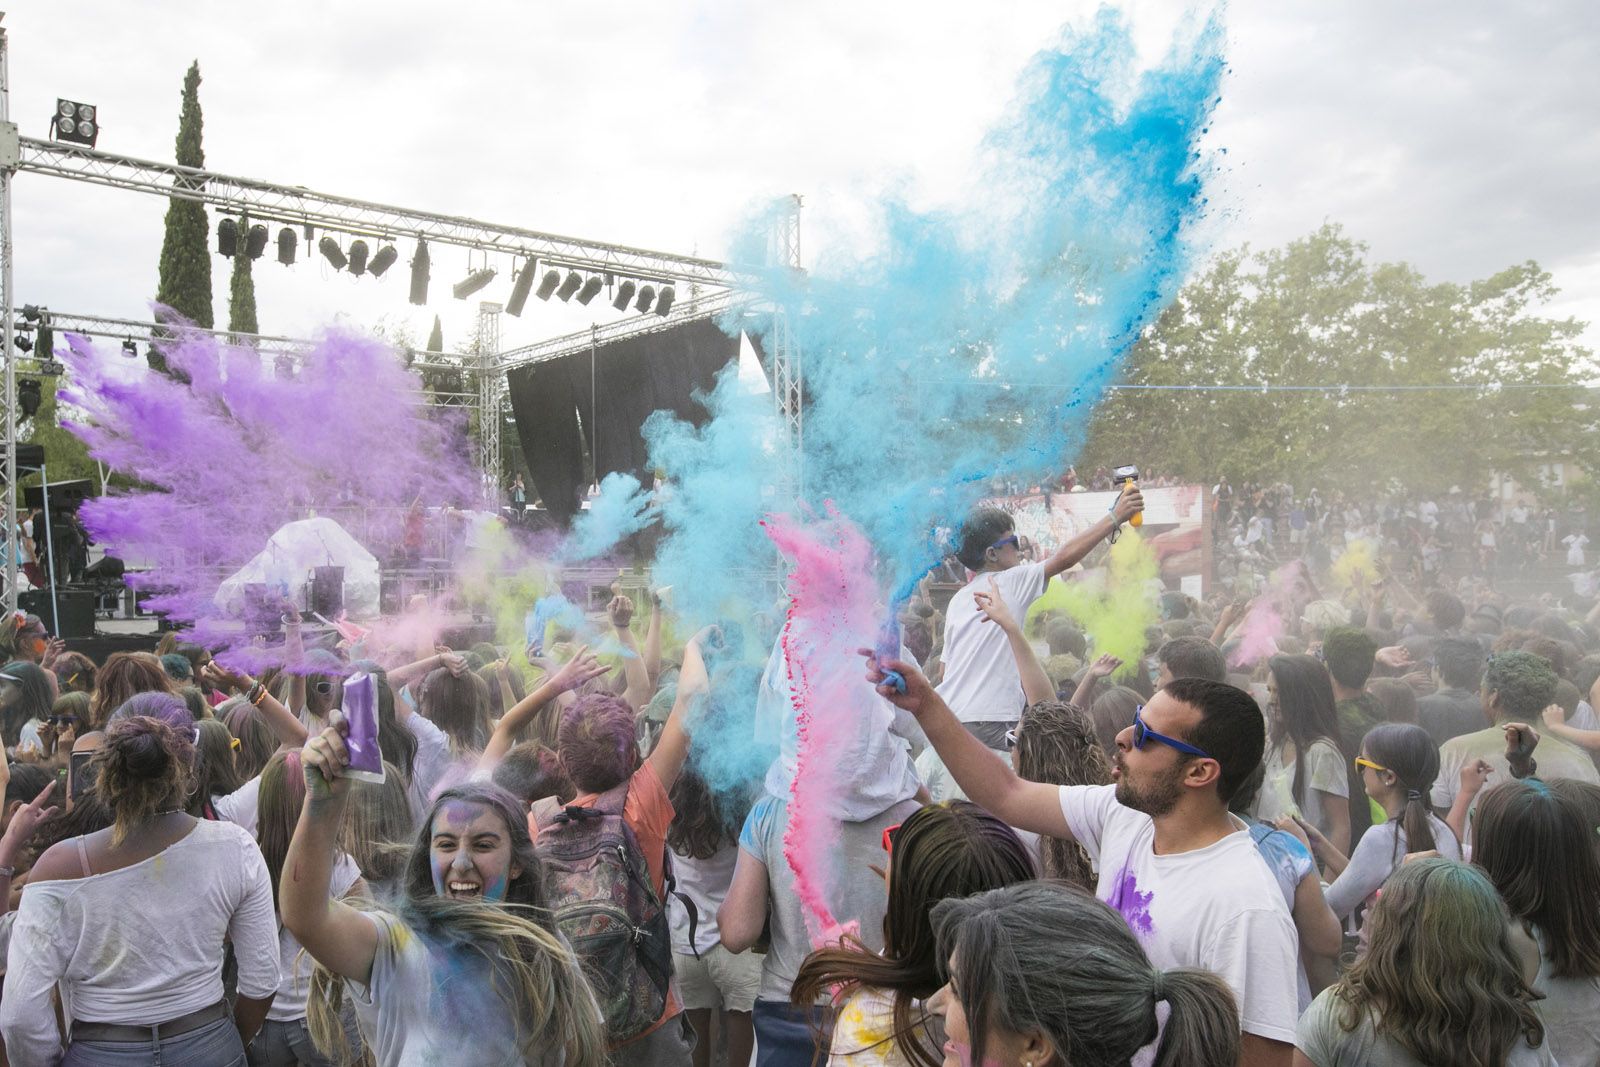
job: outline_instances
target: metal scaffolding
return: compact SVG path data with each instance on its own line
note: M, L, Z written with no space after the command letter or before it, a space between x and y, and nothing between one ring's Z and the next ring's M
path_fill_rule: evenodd
M484 479L486 496L497 508L502 478L501 439L501 399L504 394L504 377L497 369L496 363L499 350L500 317L504 307L499 302L480 302L475 348L478 385L478 439L479 467Z

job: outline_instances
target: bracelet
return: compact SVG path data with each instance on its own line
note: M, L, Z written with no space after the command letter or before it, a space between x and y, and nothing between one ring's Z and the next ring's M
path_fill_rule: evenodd
M15 876L17 870L12 866L0 866L0 877L7 878L11 878Z
M248 692L247 698L252 705L258 706L267 694L267 690L263 683L256 681Z

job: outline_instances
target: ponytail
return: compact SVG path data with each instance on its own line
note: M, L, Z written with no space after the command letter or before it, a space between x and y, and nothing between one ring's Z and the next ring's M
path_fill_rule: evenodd
M1430 809L1426 796L1421 790L1408 787L1406 803L1399 820L1406 837L1406 852L1411 853L1435 850L1437 845L1430 818Z
M1232 992L1225 982L1212 972L1196 969L1181 969L1166 972L1154 971L1155 1000L1168 1002L1170 1013L1156 1052L1155 1067L1180 1067L1211 1062L1237 1062L1241 1043L1238 1009Z

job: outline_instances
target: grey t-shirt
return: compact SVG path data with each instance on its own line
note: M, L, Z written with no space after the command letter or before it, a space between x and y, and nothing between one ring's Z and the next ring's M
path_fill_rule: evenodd
M1363 836L1350 857L1348 865L1326 891L1327 904L1341 920L1348 918L1358 906L1371 897L1398 868L1407 852L1412 849L1405 831L1395 819L1374 826ZM1462 859L1460 844L1451 828L1436 816L1429 814L1429 823L1434 839L1434 847L1443 858L1458 861Z
M784 853L784 836L789 824L787 802L768 794L758 801L749 814L740 835L739 847L766 866L768 874L771 945L763 963L758 1000L787 1003L798 968L813 947L802 903L796 889L794 873ZM859 936L872 952L882 951L882 924L888 902L883 881L871 868L888 865L882 846L884 830L902 823L920 807L913 799L896 803L867 821L839 823L838 841L830 850L821 874L827 908L840 921L859 920Z
M1345 1031L1340 1022L1344 1012L1335 997L1335 988L1328 988L1318 996L1299 1021L1294 1045L1316 1067L1426 1067L1394 1040L1377 1032L1370 1017L1362 1018L1353 1031ZM1506 1060L1506 1067L1558 1067L1547 1043L1536 1049L1519 1043Z

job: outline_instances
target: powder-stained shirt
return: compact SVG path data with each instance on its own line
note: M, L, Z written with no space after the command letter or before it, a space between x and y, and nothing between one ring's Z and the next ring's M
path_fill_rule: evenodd
M749 814L740 835L739 847L766 866L772 943L764 958L758 1000L787 1004L798 967L813 947L803 904L783 844L789 821L788 802L767 794L757 802ZM921 806L913 800L899 801L866 821L838 823L838 834L825 853L812 857L823 886L827 909L840 921L859 920L859 938L874 952L883 950L882 927L887 901L882 879L870 867L886 864L881 838L885 829L902 823Z
M1204 848L1159 856L1154 851L1154 824L1150 816L1117 803L1114 786L1060 786L1060 802L1069 831L1098 865L1097 896L1122 914L1154 966L1164 970L1193 966L1213 971L1230 986L1239 1005L1242 1031L1286 1043L1295 1039L1299 939L1281 891L1242 820L1233 819L1237 831Z
M201 821L184 837L149 858L119 869L80 878L33 882L24 889L9 948L4 997L0 999L0 1023L11 1064L56 1064L62 1052L50 995L59 986L63 1007L70 1019L121 1024L166 1021L207 1008L223 1000L224 940L233 943L239 996L262 1000L278 989L278 947L269 876L257 843L231 822Z
M1454 738L1440 747L1440 770L1431 792L1431 801L1436 810L1449 811L1460 789L1460 773L1463 767L1480 759L1490 764L1493 772L1486 782L1485 789L1513 780L1505 753L1506 740L1503 728L1498 725ZM1542 779L1568 778L1600 785L1600 774L1586 752L1551 734L1542 734L1539 743L1533 754L1537 764L1537 776Z
M533 1047L546 1053L524 1059L518 1029L519 1013L493 992L496 977L486 955L469 947L437 945L424 940L396 917L381 912L363 915L378 928L378 943L368 984L346 982L364 1041L384 1067L448 1067L459 1064L527 1064L536 1067L561 1067L565 1059L557 1041L548 1036L534 1040Z
M1318 996L1299 1022L1295 1043L1296 1047L1314 1067L1425 1067L1390 1037L1378 1032L1370 1015L1360 1018L1353 1030L1347 1031L1342 1028L1343 1008L1335 999L1335 988L1328 988ZM1531 1048L1524 1042L1518 1042L1505 1061L1506 1067L1558 1067L1547 1040L1540 1048Z
M867 988L857 988L840 1005L833 1029L829 1061L830 1067L911 1067L914 1062L905 1052L902 1041L895 1038L893 993ZM919 1001L913 1000L910 1006L909 1020L914 1041L935 1058L940 1057L945 1038L942 1020Z

